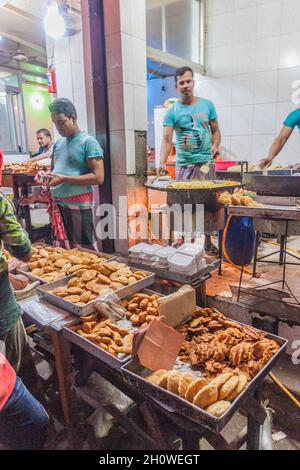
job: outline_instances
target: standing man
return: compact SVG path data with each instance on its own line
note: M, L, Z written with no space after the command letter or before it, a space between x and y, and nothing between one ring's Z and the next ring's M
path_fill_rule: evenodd
M39 145L39 149L38 153L33 156L33 158L31 158L25 162L25 164L29 164L36 163L36 162L43 161L43 163L51 165L51 160L53 152L53 141L52 136L49 130L47 129L39 129L36 134L37 141ZM44 163L44 160L48 160L46 161Z
M177 137L176 148L176 179L180 181L199 179L213 179L215 175L203 172L205 166L212 161L213 157L219 150L221 138L215 107L213 103L206 99L194 96L194 91L195 83L193 70L189 67L182 67L176 71L175 76L176 88L181 98L167 111L164 121L164 133L161 151L161 155L159 173L163 170L171 149L174 129ZM206 250L213 254L217 254L217 250L211 242L210 236L206 235Z
M59 207L68 239L72 245L79 245L86 248L97 249L93 213L93 197L92 186L104 184L104 176L103 150L96 139L80 129L77 122L77 112L72 102L65 98L61 98L54 101L49 107L51 114L52 120L62 138L55 143L53 149L53 173L49 184L54 201Z
M17 373L20 367L22 354L27 344L27 337L21 317L21 309L16 301L9 282L8 271L8 266L1 249L3 243L4 247L15 257L25 262L30 260L31 254L31 245L27 235L15 217L13 208L9 200L5 196L0 193L0 341L4 341L6 348L6 357Z
M269 151L268 156L260 161L259 165L261 169L266 168L272 164L272 162L275 158L281 151L297 126L300 132L300 107L289 114L285 120L282 128L279 134L274 141ZM300 169L300 163L298 163L294 165L291 167L296 170Z

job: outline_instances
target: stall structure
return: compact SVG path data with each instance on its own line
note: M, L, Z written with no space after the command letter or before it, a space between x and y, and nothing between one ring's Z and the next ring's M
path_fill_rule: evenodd
M85 383L94 370L133 401L144 418L146 426L142 427L130 416L122 413L112 404L104 404L86 397L86 401L95 409L103 409L109 412L119 424L149 449L173 449L174 434L182 439L183 449L199 449L199 439L204 438L216 449L230 450L239 448L246 443L248 449L259 449L260 427L266 419L266 412L260 402L260 390L263 380L285 351L287 341L281 338L229 320L217 310L197 307L198 317L183 316L174 327L177 335L192 328L194 336L208 331L212 338L216 331L238 335L227 351L244 338L260 344L262 349L252 350L263 362L255 373L248 377L239 390L240 377L230 372L219 384L220 388L231 376L236 383L232 389L235 393L223 412L215 415L178 395L179 391L166 389L146 379L154 370L147 370L125 345L125 339L122 347L122 337L127 337L129 330L139 333L141 326L150 325L158 316L160 302L169 299L156 292L154 273L132 268L122 261L104 259L96 253L76 251L77 259L67 251L56 253L54 248L40 249L44 257L40 258L36 250L34 263L41 262L44 267L47 262L46 250L58 269L66 268L61 261L64 256L73 263L72 274L54 282L46 282L37 289L38 294L21 302L21 306L26 319L48 334L51 339L51 349L56 371L69 448L75 449L81 446L78 440L78 402L74 393ZM242 433L232 438L230 442L223 437L222 431L227 423L242 408L247 414L247 426ZM125 311L124 317L116 307L116 301L102 296L103 282L115 289L115 298ZM99 290L99 295L85 303L79 293L87 287ZM194 382L203 380L214 389L216 395L211 402L218 400L218 389L197 371ZM241 342L241 351L232 358L232 368L236 360L250 356ZM110 306L119 317L101 316ZM80 365L74 370L73 354L80 355ZM78 262L89 261L94 261L93 268L85 267ZM193 300L192 305L185 305L181 313L195 309ZM126 276L133 280L122 289ZM219 380L221 372L214 371L214 377ZM175 367L181 367L179 355ZM195 292L189 286L184 292ZM62 276L69 273L61 271ZM266 349L267 356L262 355ZM176 298L181 295L178 291Z
M31 188L37 185L35 181L35 175L30 175L23 173L14 173L10 171L3 170L2 179L2 186L8 188L12 188L13 190L14 200L17 206L21 197L28 197L30 192ZM34 242L44 237L47 230L47 226L41 227L34 227L32 224L30 206L27 205L22 208L24 221L25 221L25 228L29 235L31 241Z

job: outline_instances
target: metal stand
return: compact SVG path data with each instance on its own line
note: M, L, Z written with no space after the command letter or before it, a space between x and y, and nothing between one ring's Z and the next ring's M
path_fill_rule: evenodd
M282 237L280 251L258 258L257 256L260 234L258 231L256 235L255 249L255 253L253 269L253 277L257 277L256 276L257 261L264 260L265 258L277 253L280 253L280 260L279 264L283 265L283 270L282 279L269 283L255 287L244 289L243 292L249 292L281 283L283 291L286 288L289 292L291 296L296 302L300 306L300 301L297 299L286 281L286 268L287 264L300 265L300 263L291 263L287 262L286 258L288 253L287 248L288 230L289 220L285 220L286 226L286 231L284 236ZM242 281L244 270L244 266L243 264L241 271L238 290L237 301L239 301L241 293ZM243 253L243 260L244 258L244 252L247 245L247 235L246 238ZM266 263L278 264L277 262L268 260ZM296 259L300 260L297 256L291 255Z

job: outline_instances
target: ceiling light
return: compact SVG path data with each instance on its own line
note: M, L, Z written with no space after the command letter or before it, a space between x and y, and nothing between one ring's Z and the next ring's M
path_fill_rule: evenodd
M48 4L47 13L43 21L45 31L47 35L55 39L61 38L65 33L65 24L64 20L59 11L58 4L54 0L50 0Z

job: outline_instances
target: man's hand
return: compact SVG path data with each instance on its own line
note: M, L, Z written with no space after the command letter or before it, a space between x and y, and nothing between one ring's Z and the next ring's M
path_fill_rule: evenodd
M300 170L300 163L296 163L298 164L294 164L292 167L293 170Z
M32 195L27 197L24 196L20 198L18 202L21 207L26 206L33 204L37 202L36 195Z
M65 181L65 177L64 175L56 174L52 174L50 178L49 179L50 181L45 184L48 185L51 187L56 187L60 185Z
M214 157L219 151L219 146L216 144L212 144L211 151L212 157Z
M271 161L268 157L263 159L259 162L259 167L262 169L264 169L268 167L269 167L272 162L272 159Z
M160 176L165 176L167 173L168 175L168 173L164 166L160 166L160 167L156 169L157 174L158 178Z

